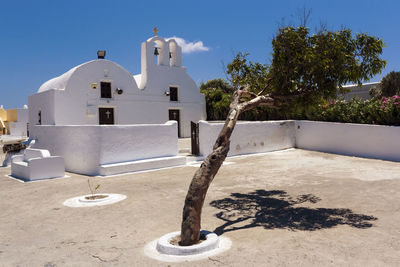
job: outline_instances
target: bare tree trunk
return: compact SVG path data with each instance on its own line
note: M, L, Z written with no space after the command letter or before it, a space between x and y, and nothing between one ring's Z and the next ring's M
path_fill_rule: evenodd
M186 197L185 202L181 227L181 238L180 245L187 246L198 243L200 238L201 220L201 214L206 194L210 185L229 152L230 138L239 116L241 112L257 106L263 103L266 104L272 105L273 101L272 98L265 96L259 96L247 102L241 102L241 97L251 95L247 90L237 90L233 97L228 115L223 128L220 133L213 147L213 150L207 157L196 172L192 180Z

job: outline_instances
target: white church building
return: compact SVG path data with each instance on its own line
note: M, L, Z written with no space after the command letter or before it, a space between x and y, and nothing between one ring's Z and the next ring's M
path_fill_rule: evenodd
M178 121L178 136L183 137L190 137L190 121L206 120L205 98L195 83L182 65L182 49L174 39L166 40L160 36L155 36L142 43L141 52L141 74L133 75L117 63L107 60L100 54L99 58L74 67L65 73L44 83L35 94L29 96L29 125L91 125L114 124L118 125L133 124L158 124L173 120Z

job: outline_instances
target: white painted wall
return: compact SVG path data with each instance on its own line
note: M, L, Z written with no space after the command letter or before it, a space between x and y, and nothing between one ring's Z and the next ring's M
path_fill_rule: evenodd
M369 83L363 83L359 88L358 84L348 85L342 86L351 92L346 93L343 95L340 94L338 95L344 97L344 100L348 101L355 97L361 98L364 101L371 98L369 94L369 90L374 87L378 89L380 89L380 82L373 82Z
M28 108L18 108L17 111L17 121L21 123L25 123L25 124L29 122L29 112Z
M294 147L295 143L295 130L294 132L295 121L267 121L245 122L239 122L236 125L231 138L230 150L228 156L244 154L267 152L272 151L285 149ZM199 132L200 154L206 156L210 153L217 137L224 124L225 123L211 123L204 121L199 121Z
M400 136L400 127L390 126L372 125L354 124L310 121L296 121L296 147L298 148L338 154L371 158L395 161L400 161L400 142L398 141Z
M400 161L400 142L397 141L400 136L400 127L390 126L353 124L310 121L267 121L265 122L238 122L232 135L229 156L251 153L265 152L284 149L293 147L310 150L346 155L387 160L396 161ZM199 121L199 130L200 154L206 156L212 151L212 147L219 133L223 126L223 123L211 123Z
M64 157L67 171L91 175L101 175L102 166L109 164L177 156L178 152L177 124L174 120L161 125L129 125L99 126L95 125L73 126L36 126L31 138L36 140L35 148L46 149L53 155ZM400 161L400 143L396 141L400 135L400 127L305 121L266 121L262 122L238 122L232 135L229 156L254 153L259 153L280 150L294 147L332 153L396 161ZM224 123L211 123L204 121L199 121L199 128L200 150L201 155L206 156L211 152L213 145Z
M178 138L176 134L177 128L177 123L173 121L160 125L143 125L83 126L35 126L34 133L31 138L36 140L34 147L49 150L52 155L61 156L65 159L65 167L67 171L90 175L99 175L100 165L105 164L125 162L153 158L175 156L178 154Z
M36 126L32 128L32 133L30 138L36 140L36 142L33 148L46 149L50 151L51 155L64 157L65 163L65 168L67 171L91 175L96 175L98 167L101 150L101 133L99 128L104 126L82 126L78 127L74 126Z
M186 72L186 68L182 67L181 49L174 40L167 41L160 37L154 37L142 43L142 73L134 76L118 64L108 60L101 59L88 62L75 67L62 75L46 82L39 88L38 93L29 97L30 115L30 125L37 125L38 110L42 110L42 125L99 125L99 119L98 108L103 107L113 107L115 124L133 124L164 123L169 120L168 109L180 109L180 127L182 137L190 137L190 121L197 121L206 119L205 99L196 84ZM101 98L100 82L111 82L112 92L112 98L107 99ZM178 101L170 101L170 97L165 94L171 86L178 87ZM158 64L155 63L154 42L159 48ZM123 94L119 95L115 92L117 88L123 89ZM97 89L92 89L92 83L97 83ZM171 58L168 57L171 51Z
M10 133L9 134L13 136L27 136L28 125L27 125L29 121L29 110L26 108L18 108L17 110L16 108L17 116L17 121L15 122L9 122L9 129Z
M49 90L31 95L28 97L29 115L29 119L30 129L33 130L33 126L38 124L38 114L41 110L41 117L42 125L55 125L55 95L60 92L56 90Z
M10 133L8 133L12 136L27 136L27 123L21 122L9 122L9 127Z

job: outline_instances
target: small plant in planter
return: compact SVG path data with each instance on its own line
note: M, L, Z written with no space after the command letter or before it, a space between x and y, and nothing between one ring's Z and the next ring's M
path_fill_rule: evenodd
M100 184L98 184L93 188L91 183L89 178L88 180L88 186L91 193L90 195L85 196L85 200L94 200L103 199L108 197L108 195L104 194L96 194L96 191L100 188Z
M70 198L63 202L63 205L70 207L90 207L108 205L113 204L126 199L126 195L120 194L100 193L96 193L100 187L100 183L94 186L94 182L89 179L88 178L87 182L90 192L91 193L86 195Z

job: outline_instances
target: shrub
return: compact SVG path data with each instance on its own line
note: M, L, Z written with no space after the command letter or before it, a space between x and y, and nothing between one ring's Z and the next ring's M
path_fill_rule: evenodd
M395 95L399 95L400 93L400 72L398 72L392 71L384 77L382 78L381 83L381 87L382 95L388 97Z
M400 125L400 95L395 95L390 97L374 98L365 101L355 98L347 102L343 100L331 102L317 107L311 115L310 115L305 119L335 122L369 124L392 125Z
M301 102L289 103L280 109L272 109L263 107L259 107L242 113L238 119L243 120L255 121L270 120L293 119L302 120L300 119L336 122L369 124L392 125L400 125L400 95L396 94L389 97L382 97L377 92L371 99L364 101L359 98L354 98L349 101L339 100L335 100L318 105L309 105L306 103L302 104ZM200 88L206 98L207 120L225 120L229 110L229 106L234 88L222 79L216 79L202 84Z

